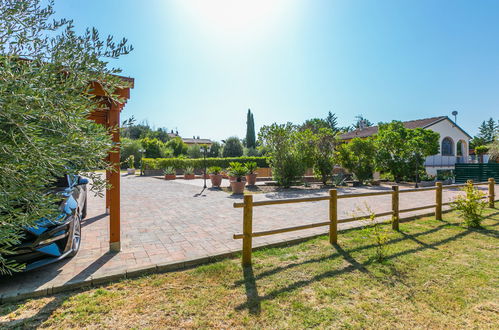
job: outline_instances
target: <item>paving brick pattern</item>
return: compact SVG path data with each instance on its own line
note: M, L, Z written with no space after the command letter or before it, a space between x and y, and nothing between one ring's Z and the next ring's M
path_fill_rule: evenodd
M182 180L166 181L158 177L140 177L123 175L121 179L122 251L114 254L108 253L109 219L104 213L104 199L89 195L88 216L82 224L82 242L81 249L77 256L37 270L8 277L0 277L0 296L9 296L13 294L48 289L64 285L72 285L93 277L107 276L157 264L189 260L237 251L241 249L241 241L232 239L232 235L242 231L242 209L234 209L231 204L241 201L243 197L234 197L222 191L209 189L200 194L203 180L189 181ZM328 201L316 202L258 207L254 209L254 231L267 230L328 220ZM367 206L375 212L390 211L392 198L388 195L363 198L342 199L338 201L339 219L364 214ZM325 233L328 228L322 227L253 239L255 247ZM434 204L434 191L400 194L400 209ZM325 190L312 192L256 194L254 200L323 196L327 194ZM349 188L339 189L340 194L378 190L390 190L389 186L372 188ZM449 200L457 191L444 191L444 202ZM360 222L340 224L340 229L360 225ZM410 216L419 212L404 214Z

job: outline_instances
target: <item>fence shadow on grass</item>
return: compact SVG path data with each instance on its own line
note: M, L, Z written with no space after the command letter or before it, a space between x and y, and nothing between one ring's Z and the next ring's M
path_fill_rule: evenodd
M299 289L321 280L352 272L359 271L366 274L371 273L364 267L374 262L370 260L360 263L352 257L350 253L372 248L374 244L362 246L351 250L345 250L338 245L334 245L336 251L330 255L287 265L269 270L255 276L251 272L251 285L252 291L248 293L248 287L246 275L244 281L235 282L235 287L244 283L247 291L246 295L252 299L235 307L236 310L251 309L256 300L260 305L263 300L273 300L281 294ZM426 250L436 250L440 246L462 238L472 233L476 233L492 237L496 237L498 230L484 228L476 229L467 229L456 224L442 220L443 224L429 230L419 233L411 234L401 231L397 231L402 237L390 240L387 244L393 244L399 242L410 240L418 244L418 247L404 250L386 256L385 260L388 261L402 256L420 252ZM350 264L344 268L327 271L305 280L297 281L285 287L274 290L262 296L255 297L257 290L256 280L280 273L280 272L307 264L318 263L331 259L340 258L341 256ZM421 241L417 237L434 233L450 226L463 228L462 232L429 244ZM498 222L487 227L493 227L499 225ZM493 214L486 217L491 218Z
M252 266L245 266L243 269L244 281L247 300L247 306L249 310L250 314L259 315L261 311L261 304L257 286Z

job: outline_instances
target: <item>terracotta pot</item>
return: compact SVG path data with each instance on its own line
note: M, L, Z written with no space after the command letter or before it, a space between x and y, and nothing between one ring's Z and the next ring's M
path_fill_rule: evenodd
M184 179L186 180L190 180L195 179L195 174L184 174Z
M164 176L166 181L167 180L174 180L176 179L176 175L174 174L166 174Z
M229 174L228 178L230 182L236 181L238 179L234 176L230 176Z
M212 182L212 187L220 187L222 182L222 175L220 174L216 175L214 174L210 174L211 184Z
M246 178L248 185L255 185L256 183L257 174L255 173L251 174L246 175Z
M134 175L135 173L135 169L131 168L127 168L127 174L130 175Z
M236 181L232 181L230 182L232 193L235 194L243 194L246 183L246 181L239 181L241 182Z

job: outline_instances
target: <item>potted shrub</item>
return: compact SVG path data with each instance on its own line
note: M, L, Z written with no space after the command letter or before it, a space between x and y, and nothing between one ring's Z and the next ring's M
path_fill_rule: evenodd
M257 162L247 162L245 165L246 168L248 173L246 176L248 186L249 185L255 185L256 183L257 174L256 171L258 167L256 163Z
M231 162L230 165L229 170L229 175L234 178L234 180L230 182L231 188L233 194L243 194L246 183L245 177L248 172L247 168L243 165L241 163L235 162Z
M211 166L213 167L209 167L208 170L209 175L212 185L212 187L219 187L221 186L223 175L222 177L221 171L222 173L222 168L218 166Z
M425 173L421 175L420 174L419 179L420 179L419 186L422 187L427 187L434 186L435 184L435 176L429 175Z
M194 170L194 168L192 167L186 167L184 170L184 179L189 180L195 179Z
M164 172L165 181L166 180L175 180L176 178L176 172L174 168L172 167L166 167L163 172Z
M437 170L437 174L436 181L438 182L442 182L443 185L448 185L453 183L454 177L452 170Z
M135 175L134 159L134 155L130 155L127 159L128 166L127 170L127 174L130 175Z

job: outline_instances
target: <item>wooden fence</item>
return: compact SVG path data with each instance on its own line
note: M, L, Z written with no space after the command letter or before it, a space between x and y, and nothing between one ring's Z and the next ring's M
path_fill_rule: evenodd
M392 230L399 230L400 213L404 213L433 208L435 209L435 217L438 221L442 219L442 206L451 204L451 202L442 203L442 194L443 188L441 182L437 182L436 187L419 188L399 190L399 186L392 186L392 191L360 193L338 195L336 189L329 190L329 196L277 200L253 201L253 195L245 195L243 203L233 203L234 208L243 208L243 234L233 234L233 239L243 239L242 265L250 265L252 252L252 238L306 229L314 228L324 226L329 226L329 240L331 244L337 244L338 228L338 223L343 223L367 219L371 215L342 219L338 219L338 210L337 203L338 199L387 195L392 195L392 209L389 211L375 214L376 217L392 215ZM316 223L290 227L257 232L253 232L252 224L253 220L253 208L260 206L321 201L329 200L329 221L325 221ZM425 190L435 190L435 204L399 210L399 194L404 193L427 191ZM494 189L495 181L493 178L489 178L488 182L475 183L474 185L488 185L488 201L489 207L494 208L495 193ZM453 184L445 187L450 188L462 187L467 184Z

